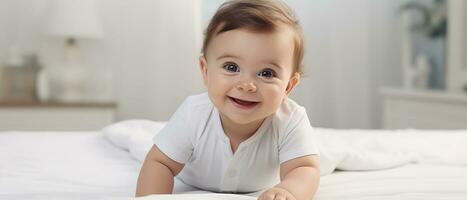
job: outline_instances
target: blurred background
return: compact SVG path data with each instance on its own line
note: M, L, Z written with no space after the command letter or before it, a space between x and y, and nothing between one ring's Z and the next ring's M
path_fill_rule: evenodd
M0 0L0 130L70 130L95 129L116 121L131 119L167 120L185 97L205 91L197 65L204 29L222 0L141 0L135 1L117 0ZM305 76L291 97L307 109L312 125L317 127L374 129L379 128L419 128L424 129L467 128L467 65L465 61L467 41L466 27L467 23L466 4L463 0L286 0L302 25L306 41L305 66Z

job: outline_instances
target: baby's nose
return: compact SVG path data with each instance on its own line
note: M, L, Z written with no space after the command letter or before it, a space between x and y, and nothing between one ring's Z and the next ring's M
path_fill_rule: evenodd
M249 92L255 92L257 88L256 87L254 83L250 81L246 82L246 81L244 82L239 82L236 87L237 89Z

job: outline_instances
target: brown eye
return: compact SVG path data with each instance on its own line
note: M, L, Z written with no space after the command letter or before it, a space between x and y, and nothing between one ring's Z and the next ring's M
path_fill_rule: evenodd
M240 70L238 66L239 65L237 65L234 63L228 63L223 66L225 70L226 70L230 72L239 72Z
M259 76L267 78L271 78L276 77L276 75L275 71L274 71L271 69L266 69L258 73L258 77Z

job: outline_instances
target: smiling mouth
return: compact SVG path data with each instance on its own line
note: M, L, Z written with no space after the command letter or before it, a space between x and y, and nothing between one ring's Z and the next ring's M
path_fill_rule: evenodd
M229 98L234 104L235 105L238 107L242 108L243 109L247 109L252 108L259 104L261 102L252 101L248 101L235 98L229 96Z

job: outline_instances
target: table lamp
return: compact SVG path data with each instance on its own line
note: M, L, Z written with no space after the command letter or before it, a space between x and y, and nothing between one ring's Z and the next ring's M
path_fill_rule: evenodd
M47 78L51 100L66 102L81 102L85 96L87 72L82 61L80 51L78 44L78 40L85 39L97 39L103 37L103 32L97 12L96 5L94 0L51 0L49 14L44 31L46 35L65 41L64 62L62 66L51 68L45 71Z

